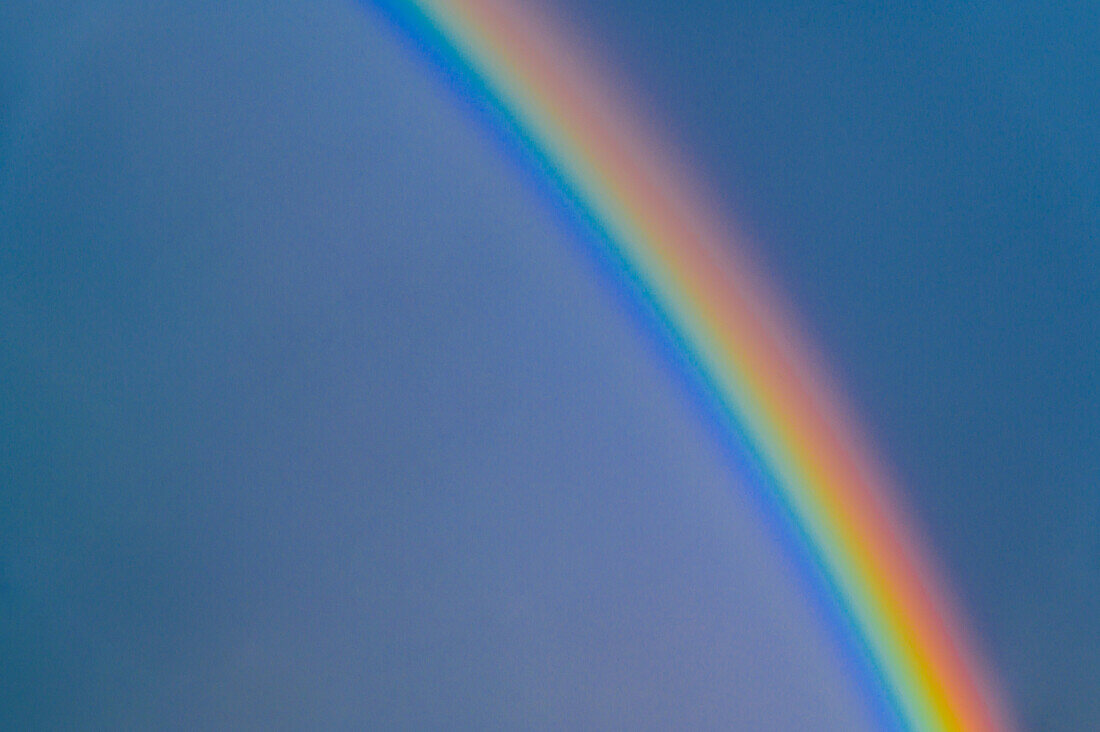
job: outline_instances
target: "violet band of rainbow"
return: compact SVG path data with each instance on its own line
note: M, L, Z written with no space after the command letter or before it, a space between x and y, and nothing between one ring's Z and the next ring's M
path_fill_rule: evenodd
M607 256L625 269L638 294L661 322L725 420L770 479L769 488L841 611L879 692L887 698L889 726L918 730L1008 730L1008 717L960 625L951 600L935 576L891 490L814 361L796 337L796 330L746 263L738 259L736 235L708 212L699 194L605 87L599 87L592 68L550 23L506 0L378 0L378 4L452 67L449 71L475 84L548 175L601 230Z

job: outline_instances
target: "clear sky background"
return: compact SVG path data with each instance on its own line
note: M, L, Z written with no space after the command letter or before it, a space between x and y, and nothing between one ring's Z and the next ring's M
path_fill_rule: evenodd
M23 726L363 726L497 726L620 723L854 729L870 724L859 694L739 475L628 311L585 256L581 234L408 46L357 4L268 2L226 11L214 3L7 3L0 11L0 649L0 721ZM840 12L768 4L562 1L554 6L608 60L737 221L756 233L757 254L801 315L903 486L1025 722L1034 727L1078 730L1100 719L1100 517L1097 364L1099 158L1090 118L1098 106L1097 11L1024 6Z
M889 3L885 4L629 0L563 0L553 5L598 48L724 200L733 216L757 235L757 257L765 263L832 364L881 454L896 471L1027 724L1036 728L1083 729L1100 722L1100 291L1100 42L1100 6L1092 2Z

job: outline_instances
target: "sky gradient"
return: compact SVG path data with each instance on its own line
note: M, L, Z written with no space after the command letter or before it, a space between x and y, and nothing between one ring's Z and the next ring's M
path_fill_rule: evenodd
M579 721L856 728L869 724L855 690L834 672L841 661L798 594L802 589L737 483L737 466L717 447L624 305L602 286L573 224L406 44L353 3L276 3L236 9L116 3L0 9L0 251L5 501L0 562L6 722L37 725L217 726L284 722L292 726L574 724ZM1100 718L1100 564L1097 420L1098 143L1084 124L1097 103L1096 12L1083 7L830 13L800 6L645 2L553 5L621 76L738 222L756 232L757 254L802 316L904 487L1026 726L1076 730Z

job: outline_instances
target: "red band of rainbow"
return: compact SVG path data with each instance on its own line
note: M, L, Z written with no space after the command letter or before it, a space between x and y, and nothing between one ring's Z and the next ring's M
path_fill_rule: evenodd
M776 495L826 580L863 646L901 727L922 730L1007 730L1008 719L959 627L947 596L930 571L886 481L868 457L812 358L794 337L795 330L734 250L738 238L707 213L698 196L610 94L591 78L592 67L545 22L505 0L381 0L429 43L445 44L444 54L461 74L474 80L548 171L603 230L611 258L623 265L694 366L721 410L768 475Z

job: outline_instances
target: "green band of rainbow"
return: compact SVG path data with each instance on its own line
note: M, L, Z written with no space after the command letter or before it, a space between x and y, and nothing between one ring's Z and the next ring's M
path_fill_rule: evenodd
M545 22L505 0L380 0L425 42L440 44L453 70L474 80L546 170L601 229L612 259L622 264L712 396L770 480L773 491L849 622L901 727L911 729L1007 729L1007 719L958 628L945 593L936 582L891 497L890 486L868 458L812 360L794 338L795 330L734 250L737 238L707 214L699 198L608 92L591 78L592 67Z

